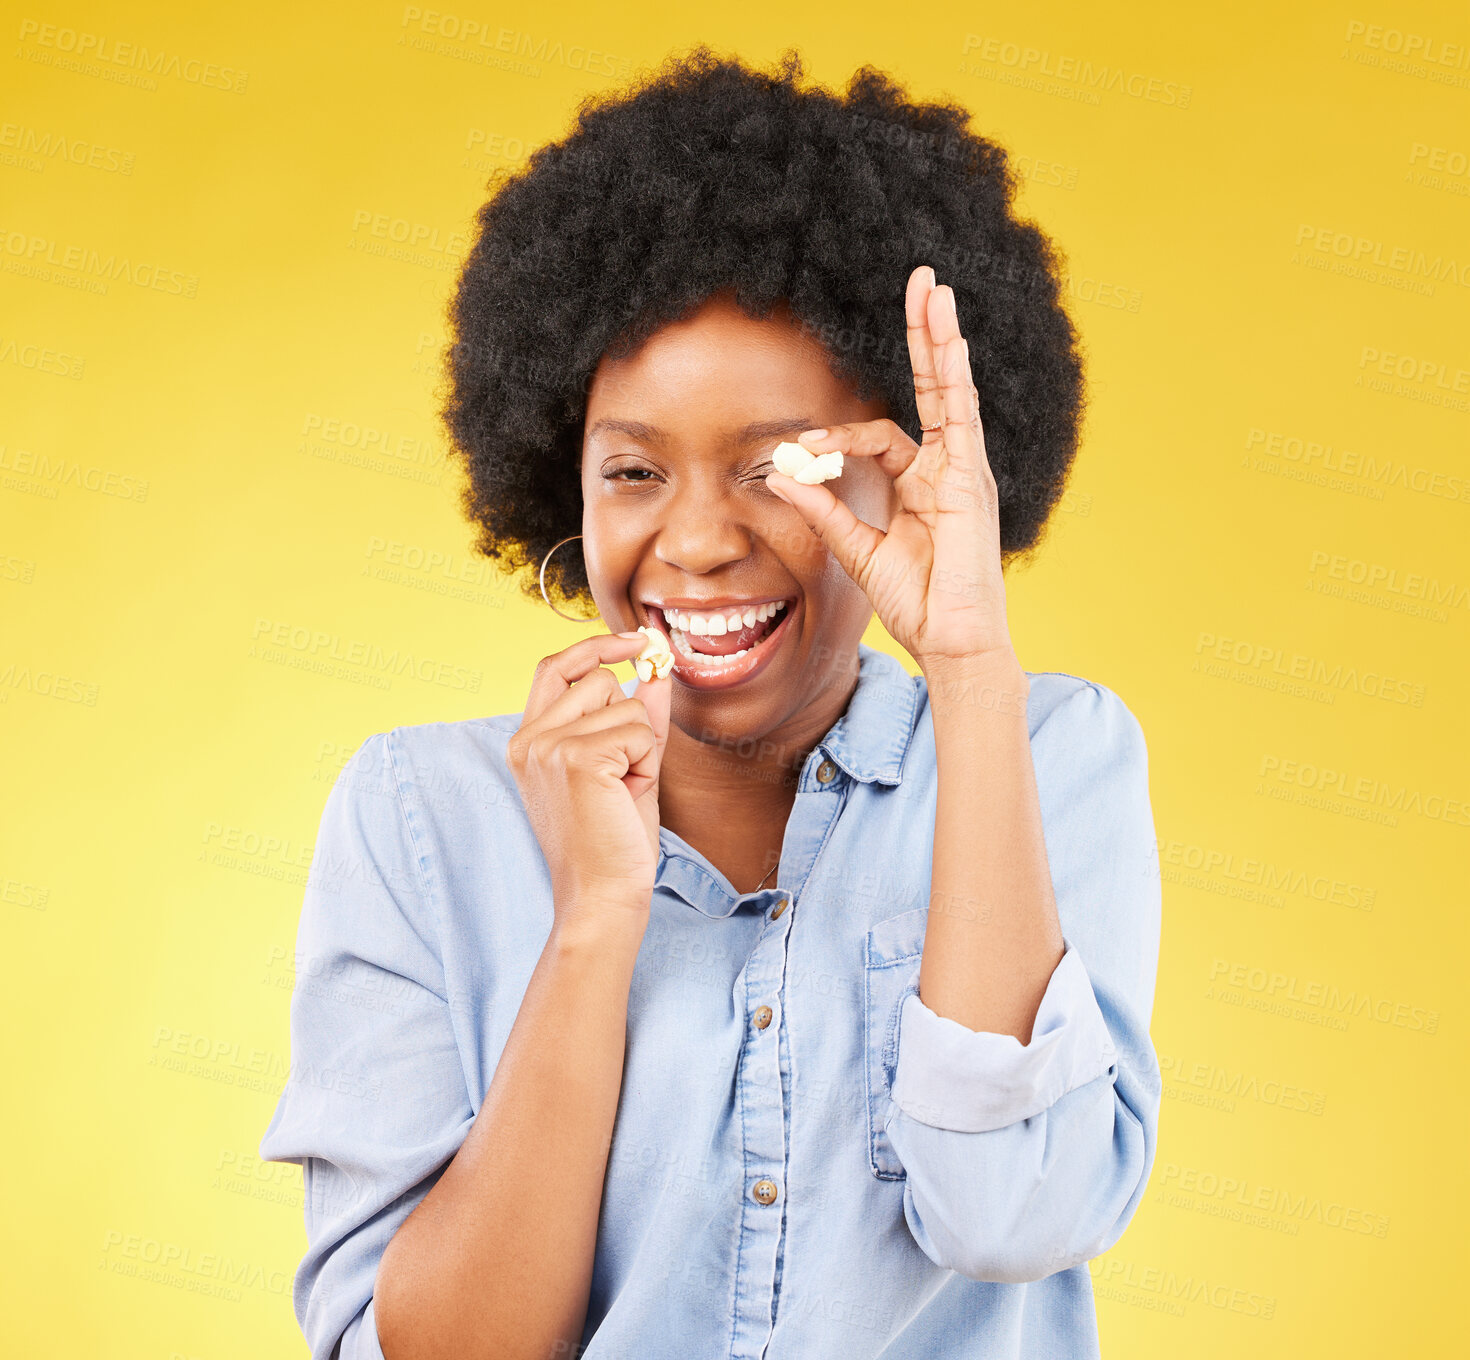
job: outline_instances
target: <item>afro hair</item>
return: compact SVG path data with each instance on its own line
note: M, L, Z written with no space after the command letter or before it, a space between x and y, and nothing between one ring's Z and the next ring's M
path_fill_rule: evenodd
M510 571L531 568L522 589L539 600L536 569L552 545L581 531L580 454L589 384L604 355L625 356L662 325L689 315L713 294L733 289L733 301L758 320L780 307L826 348L833 368L864 402L878 396L901 429L920 438L903 311L908 276L927 263L953 289L978 391L988 459L997 483L1003 563L1035 548L1075 456L1084 397L1079 342L1060 298L1065 266L1044 232L1012 211L1017 182L1004 148L967 130L969 112L952 102L914 103L888 75L868 65L852 74L845 96L802 85L802 59L790 48L768 74L698 45L625 89L584 98L568 136L536 150L521 169L496 176L448 308L450 332L441 418L466 473L462 509L478 529L476 551ZM555 553L546 570L547 592L564 603L592 604L581 552Z

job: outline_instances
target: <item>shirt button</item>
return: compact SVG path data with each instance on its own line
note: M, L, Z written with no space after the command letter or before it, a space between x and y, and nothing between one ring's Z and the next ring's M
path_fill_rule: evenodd
M756 1027L763 1030L768 1026L771 1020L773 1012L769 1006L761 1005L753 1014L753 1020Z
M816 772L816 776L818 781L825 784L831 781L834 777L836 773L836 767L832 761L828 760L824 760L819 766Z
M771 920L778 918L785 912L789 899L781 899L774 908L771 913Z
M752 1189L753 1198L762 1205L769 1205L776 1199L778 1191L776 1185L771 1180L763 1178L755 1183Z

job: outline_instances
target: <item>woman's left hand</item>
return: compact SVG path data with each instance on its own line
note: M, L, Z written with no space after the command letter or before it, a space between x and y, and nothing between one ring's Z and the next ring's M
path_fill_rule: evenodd
M845 455L871 457L895 482L900 504L886 533L862 521L824 484L805 485L778 471L766 475L767 486L795 508L871 601L881 622L927 674L931 667L983 660L1013 661L1015 655L1008 627L1001 563L997 487L987 459L967 343L959 329L952 288L935 285L933 269L922 265L911 274L906 293L907 334L920 426L940 426L926 431L918 445L893 421L885 419L833 426L818 438L805 431L798 439L812 454L838 449Z

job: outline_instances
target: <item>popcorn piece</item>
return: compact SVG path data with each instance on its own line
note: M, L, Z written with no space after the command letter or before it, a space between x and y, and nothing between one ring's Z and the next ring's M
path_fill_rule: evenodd
M646 636L647 640L641 652L633 660L638 679L643 682L649 682L656 673L658 678L666 677L674 664L674 657L664 634L656 628L641 625L638 630Z
M809 464L794 474L794 480L806 484L815 484L841 476L843 469L843 453L839 450L833 450L815 456Z
M794 476L797 471L814 461L814 456L799 443L791 442L780 442L773 451L772 458L776 470L788 476Z
M840 449L814 455L797 442L782 442L776 446L771 457L777 470L799 482L810 485L839 477L843 470L843 455Z

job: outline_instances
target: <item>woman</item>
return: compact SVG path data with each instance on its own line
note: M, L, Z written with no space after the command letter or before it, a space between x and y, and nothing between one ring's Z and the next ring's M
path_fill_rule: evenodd
M296 1311L316 1357L635 1357L640 1360L1097 1356L1089 1261L1118 1240L1142 1198L1154 1158L1161 1082L1148 1032L1160 935L1159 882L1142 731L1111 689L1061 672L1026 673L1008 636L1001 565L1036 544L1076 450L1081 371L1046 238L1011 214L1014 185L1002 149L968 132L963 109L912 103L877 71L859 71L844 97L800 87L798 58L764 75L699 49L617 100L584 106L576 129L492 196L454 299L448 426L469 473L465 502L486 552L595 607L607 629L540 661L522 714L400 728L367 740L328 797L300 926L291 1072L261 1154L304 1166L309 1247L296 1277ZM844 454L839 478L809 485L772 469L777 443ZM669 676L619 682L612 669L641 653L645 628L665 634L676 661ZM874 611L921 673L860 642Z

